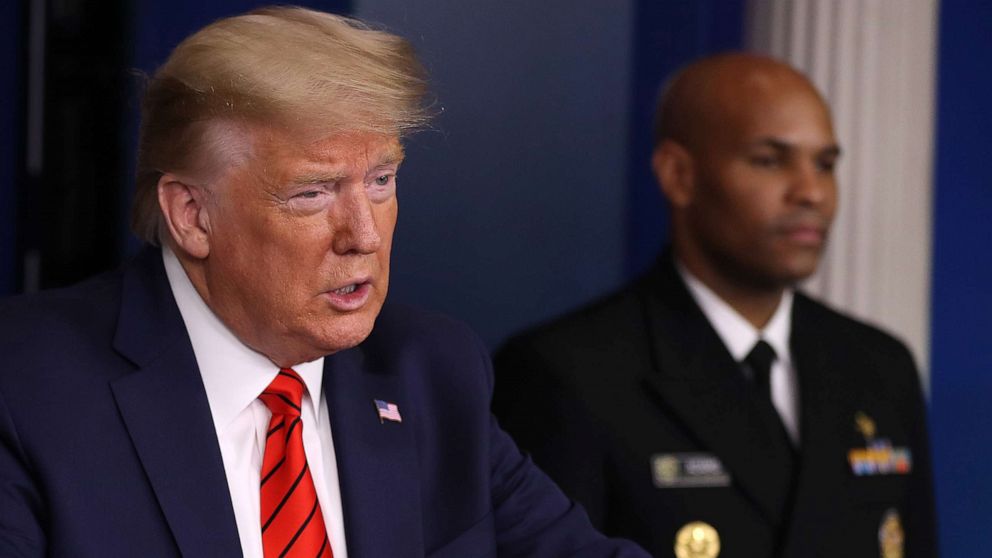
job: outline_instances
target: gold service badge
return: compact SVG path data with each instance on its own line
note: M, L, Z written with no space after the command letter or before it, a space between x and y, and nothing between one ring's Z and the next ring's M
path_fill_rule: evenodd
M862 411L858 411L855 415L855 428L862 434L866 441L870 442L875 437L877 430L874 420Z
M879 536L880 554L881 558L903 558L904 554L904 534L900 519L899 513L894 509L888 509L884 515L880 524L878 538Z
M674 549L676 558L716 558L720 550L720 542L718 533L711 525L700 521L696 521L685 524L676 534Z

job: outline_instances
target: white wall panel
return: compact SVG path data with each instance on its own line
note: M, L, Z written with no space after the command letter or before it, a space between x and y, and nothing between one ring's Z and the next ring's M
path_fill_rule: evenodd
M893 331L911 346L927 380L931 260L933 123L937 5L934 0L750 0L748 8L748 47L784 59L806 73L822 91L833 109L836 132L844 152L839 171L840 205L827 253L818 273L805 284L806 290L847 312Z

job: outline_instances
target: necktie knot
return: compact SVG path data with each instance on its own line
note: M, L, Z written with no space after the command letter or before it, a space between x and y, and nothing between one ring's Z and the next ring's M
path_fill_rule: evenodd
M771 367L777 356L773 348L765 340L759 340L746 357L744 361L753 373L753 380L757 386L766 389L770 384L770 375Z
M280 370L277 376L262 393L259 398L269 409L275 415L300 416L302 400L305 384L298 374L293 369L285 368Z

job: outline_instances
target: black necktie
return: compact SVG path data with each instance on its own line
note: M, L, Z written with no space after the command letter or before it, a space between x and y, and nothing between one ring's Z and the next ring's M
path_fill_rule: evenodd
M759 439L763 440L762 446L766 444L768 455L772 460L769 464L769 475L773 471L778 471L782 481L777 499L780 503L784 514L789 504L790 495L796 472L796 451L772 400L770 378L771 367L777 356L773 348L765 340L759 340L742 363L751 371L751 400L756 413L756 422L762 432Z
M772 401L771 395L770 374L772 365L777 356L773 348L765 341L759 339L745 358L744 362L750 369L752 373L752 381L759 397Z
M784 442L789 449L791 454L794 448L778 412L774 405L771 393L771 384L770 379L771 367L777 356L774 350L766 341L760 339L745 358L744 363L751 371L752 379L753 394L760 410L769 432L773 432L775 437Z

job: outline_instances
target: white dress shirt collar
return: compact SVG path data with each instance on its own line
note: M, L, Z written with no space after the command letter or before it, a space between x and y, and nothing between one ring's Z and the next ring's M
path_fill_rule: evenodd
M168 247L163 247L163 259L169 282L189 335L204 384L216 430L219 434L224 432L234 419L252 403L277 375L279 367L263 355L243 344L208 307L192 284L177 257ZM316 405L320 398L323 369L323 358L292 367L302 378L311 397L304 399L304 404ZM315 407L312 414L318 415Z
M758 340L763 339L770 344L775 351L778 359L784 362L791 362L791 352L789 348L793 294L791 288L785 291L775 312L763 330L757 329L720 297L693 275L680 262L676 262L676 266L692 296L735 360L739 362L743 361Z
M798 447L800 443L800 419L798 378L791 354L790 345L792 308L794 295L792 290L785 291L774 314L764 329L759 331L742 316L678 262L676 266L692 296L736 362L743 361L760 338L772 345L777 357L770 371L771 399L793 444Z

